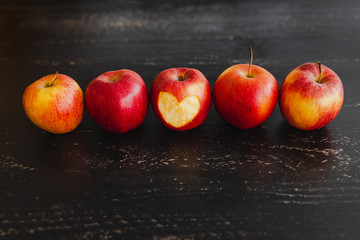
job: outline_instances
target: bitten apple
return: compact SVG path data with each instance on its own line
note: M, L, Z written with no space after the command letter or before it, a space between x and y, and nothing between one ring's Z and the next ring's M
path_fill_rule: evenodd
M26 114L33 123L40 128L52 133L59 134L70 132L76 128L80 123L82 119L84 111L84 97L81 89L74 79L66 75L57 73L44 76L27 87L23 95L23 106Z
M209 82L201 72L195 69L187 68L171 68L161 72L153 81L150 92L153 110L162 123L167 127L174 130L183 131L194 128L202 124L205 120L209 112L211 104L211 88Z
M146 86L140 75L133 71L125 69L120 70L105 72L90 82L87 87L85 94L85 100L87 108L92 118L103 128L108 131L116 133L125 133L138 127L144 120L146 116L148 108L148 94Z
M248 129L259 125L265 121L272 113L277 103L278 95L278 85L276 80L272 74L263 68L252 64L253 55L251 47L250 49L250 64L239 64L232 66L227 69L220 75L215 83L213 91L213 100L215 108L221 117L232 125L241 129Z
M281 87L279 104L282 114L287 122L291 125L299 129L306 130L312 130L320 128L326 125L336 117L342 107L344 96L344 91L341 79L339 77L335 72L318 62L319 63L306 63L296 68L289 73Z

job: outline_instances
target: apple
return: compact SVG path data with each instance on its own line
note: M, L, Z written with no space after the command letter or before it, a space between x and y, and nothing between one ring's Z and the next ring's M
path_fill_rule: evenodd
M110 132L119 133L125 133L138 127L144 120L147 114L149 98L146 86L140 75L133 71L126 69L106 72L97 77L88 84L85 94L85 100L87 108L91 116L101 127Z
M282 114L287 122L291 125L299 129L306 130L311 130L318 129L326 125L336 117L342 107L344 96L344 91L342 82L338 75L333 71L319 62L317 63L306 63L296 68L289 73L281 87L279 104Z
M277 103L279 88L276 80L272 74L260 66L252 65L253 53L252 49L250 47L250 64L240 64L234 65L225 70L218 78L215 83L213 91L213 101L216 110L222 118L232 125L241 129L248 129L259 125L265 121L272 113Z
M45 76L39 79L27 87L23 95L23 107L28 118L38 127L54 134L61 134L69 132L75 129L80 123L83 117L84 111L84 97L81 89L74 79L66 75L57 73Z
M211 104L211 88L209 82L202 73L198 70L190 68L171 68L163 71L157 75L152 84L150 92L152 106L156 115L163 124L165 126L170 129L181 131L192 129L202 124L205 120L209 112Z

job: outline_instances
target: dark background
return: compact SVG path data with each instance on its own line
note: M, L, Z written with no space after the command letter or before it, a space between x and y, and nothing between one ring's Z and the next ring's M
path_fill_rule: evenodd
M284 0L268 1L109 1L34 1L4 0L0 5L0 239L282 239L360 239L360 147L359 132L360 2L355 0L331 1L288 1ZM230 126L218 116L213 107L205 123L198 128L185 132L171 131L162 126L150 107L144 123L137 129L123 135L104 132L86 113L80 126L73 132L63 135L55 135L44 132L29 121L22 108L22 94L26 87L41 77L58 71L74 78L84 91L91 80L105 71L127 68L140 73L148 88L158 72L171 67L189 67L198 69L207 77L212 87L220 73L231 65L248 62L248 45L254 48L254 64L264 67L275 76L280 86L288 73L302 63L320 61L335 71L343 81L345 92L344 106L336 119L322 129L306 132L291 127L283 119L278 107L265 123L251 130L240 130Z

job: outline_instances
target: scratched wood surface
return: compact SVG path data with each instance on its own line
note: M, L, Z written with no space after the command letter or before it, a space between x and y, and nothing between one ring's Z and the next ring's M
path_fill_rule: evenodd
M360 2L355 0L333 1L186 1L142 1L138 0L118 1L87 1L5 0L0 3L0 239L270 239L359 239L360 231L360 100L359 91L360 47ZM320 60L342 78L345 90L344 105L338 117L325 128L309 132L299 131L287 125L277 107L271 117L259 127L245 131L232 128L218 116L213 107L205 123L196 129L181 133L168 130L161 125L150 108L144 123L134 131L121 135L107 133L97 126L86 112L82 123L74 132L60 136L49 134L37 128L26 118L21 105L22 93L27 86L42 76L58 71L74 78L84 91L91 80L105 71L127 68L138 72L144 79L148 88L154 78L160 71L170 67L193 67L203 72L212 86L221 72L231 65L248 61L247 46L253 46L255 54L254 64L260 65L272 72L280 85L291 70L304 62Z

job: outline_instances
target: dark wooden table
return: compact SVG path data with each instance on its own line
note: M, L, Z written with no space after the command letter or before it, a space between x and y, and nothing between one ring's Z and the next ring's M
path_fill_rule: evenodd
M330 1L288 1L284 0L268 1L161 1L157 0L93 1L3 0L0 6L0 239L226 239L360 239L360 79L360 2L356 0ZM63 135L49 134L34 126L27 118L22 107L22 94L27 86L42 76L58 71L74 78L84 91L91 80L105 71L127 68L138 72L144 79L148 88L158 72L171 67L191 67L202 71L212 86L222 71L234 64L248 62L248 46L253 46L255 55L254 64L262 66L274 74L280 86L291 70L302 63L319 60L339 74L344 84L345 96L343 108L335 120L320 130L306 132L294 129L284 121L278 107L267 121L259 127L246 131L233 128L219 117L213 107L206 121L202 126L187 132L174 132L163 127L150 108L146 120L137 130L121 135L104 132L86 113L80 126L73 132Z

